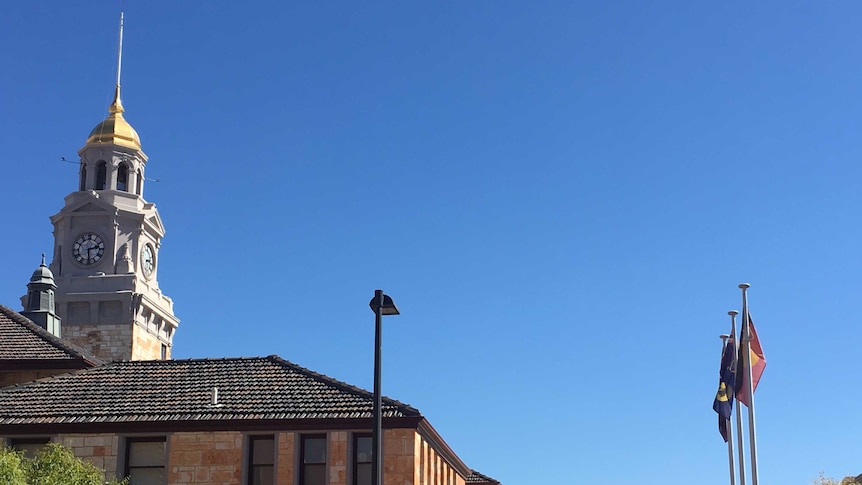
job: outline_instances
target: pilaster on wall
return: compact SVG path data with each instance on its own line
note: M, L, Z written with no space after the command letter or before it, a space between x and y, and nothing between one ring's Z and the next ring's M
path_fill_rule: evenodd
M277 471L276 473L278 485L295 485L296 472L294 467L294 463L296 459L295 437L295 433L289 432L284 432L277 435L277 455L276 460Z
M338 431L340 432L332 432L328 433L328 448L329 478L328 483L331 485L347 485L348 449L347 443L348 437L348 432Z
M447 462L444 458L437 453L431 445L417 434L417 449L415 466L416 472L416 480L413 485L465 485L467 479L462 476L451 466Z
M384 485L419 485L415 480L417 473L416 466L418 454L416 430L411 429L386 429L383 433L383 471Z

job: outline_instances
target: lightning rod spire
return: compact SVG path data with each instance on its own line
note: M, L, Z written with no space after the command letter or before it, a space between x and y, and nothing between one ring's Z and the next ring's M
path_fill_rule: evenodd
M115 95L114 99L109 109L109 113L122 113L124 110L120 98L120 91L121 71L122 61L123 39L124 13L120 12L119 33L119 37L117 59L117 67L116 78Z

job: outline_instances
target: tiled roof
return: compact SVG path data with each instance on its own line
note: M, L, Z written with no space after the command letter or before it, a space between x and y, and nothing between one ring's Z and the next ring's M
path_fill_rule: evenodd
M471 474L466 478L466 483L489 484L500 484L500 482L494 479L475 470L471 470Z
M0 389L0 425L212 421L371 418L373 395L369 392L303 368L276 356L269 357L115 362L102 366ZM383 398L383 417L422 417L418 410L397 401ZM212 391L218 387L218 405L212 406Z
M98 365L103 363L100 359L73 345L55 336L18 313L0 304L0 361L7 360L83 360L92 364Z

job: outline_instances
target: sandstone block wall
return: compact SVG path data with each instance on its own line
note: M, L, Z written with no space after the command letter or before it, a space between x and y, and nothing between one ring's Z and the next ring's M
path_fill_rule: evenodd
M168 446L168 483L180 485L241 485L243 469L243 432L201 432L199 433L175 433L170 436Z
M133 328L133 342L131 360L157 360L161 359L161 348L162 342L154 335L149 332L145 329L135 325ZM170 359L170 347L168 347L166 359Z
M295 475L296 471L295 462L298 456L296 448L296 434L292 432L283 432L277 434L276 467L276 481L278 485L294 485Z
M130 360L133 335L132 325L71 325L64 322L62 328L63 338L68 341L89 351L98 357L110 362L116 360Z
M417 433L416 440L419 450L417 457L418 462L416 468L418 476L413 485L465 485L466 478L458 474L431 446L428 442L421 438Z
M119 439L116 435L106 434L87 435L81 434L69 434L67 435L60 435L53 440L71 449L76 456L91 463L97 467L104 470L107 478L116 477L118 473L118 456ZM119 473L123 473L120 469Z
M247 433L238 432L179 432L166 434L167 453L166 478L169 485L244 485L247 459ZM413 429L385 429L383 435L384 457L384 485L465 485L465 478L461 476ZM110 434L61 434L51 439L72 449L75 455L106 471L106 476L122 478L125 455L125 440L121 436ZM327 485L350 485L352 481L352 447L353 433L346 431L328 432ZM275 475L277 485L298 485L301 433L293 432L272 433L276 440Z
M341 431L342 432L332 432L328 433L328 467L329 479L328 483L331 485L347 485L347 480L348 466L350 463L348 456L348 437L349 433Z

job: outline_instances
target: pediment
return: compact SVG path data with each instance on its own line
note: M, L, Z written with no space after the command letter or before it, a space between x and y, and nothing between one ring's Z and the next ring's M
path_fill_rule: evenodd
M66 205L61 212L67 213L104 212L113 213L116 209L113 205L99 197L95 192L75 192L66 198Z
M159 212L153 211L152 214L145 219L147 223L151 226L162 236L165 232L164 226L158 213Z

